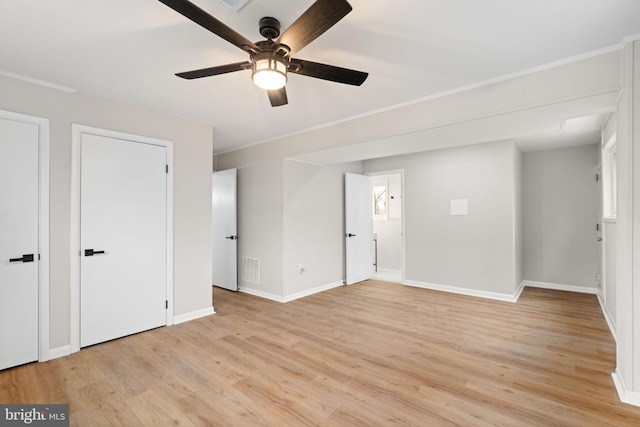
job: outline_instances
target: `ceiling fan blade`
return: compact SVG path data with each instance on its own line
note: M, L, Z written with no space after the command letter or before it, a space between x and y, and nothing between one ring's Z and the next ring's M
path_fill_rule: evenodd
M368 78L368 73L314 62L293 58L291 61L292 66L289 67L288 72L345 84L359 86Z
M223 74L252 68L251 67L251 62L247 61L213 67L195 70L186 72L176 73L176 76L186 79L194 79Z
M252 42L241 35L194 4L187 0L158 0L187 18L236 46L246 51L250 48L257 52L263 51Z
M268 94L272 107L275 107L285 105L288 103L286 91L285 86L280 89L274 90L267 90Z
M291 57L334 25L350 12L352 9L351 5L345 0L317 0L283 33L277 41L277 43L285 45L290 48L289 56Z

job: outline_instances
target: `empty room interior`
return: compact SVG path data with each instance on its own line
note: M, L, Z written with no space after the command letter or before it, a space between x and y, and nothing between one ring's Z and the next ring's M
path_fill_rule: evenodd
M509 2L498 0L412 0L387 4L362 0L147 0L0 2L0 422L25 423L28 414L60 407L67 425L339 426L346 425L521 425L640 426L640 15L638 0Z

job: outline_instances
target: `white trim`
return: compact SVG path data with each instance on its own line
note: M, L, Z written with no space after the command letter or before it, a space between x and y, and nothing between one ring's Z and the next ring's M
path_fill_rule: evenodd
M514 294L514 302L517 302L519 299L521 295L524 290L525 286L524 281L522 281L516 290L516 291Z
M435 284L410 280L406 280L402 283L409 286L446 292L490 299L509 302L517 302L524 286L521 284L512 295L472 289L447 285Z
M615 341L616 339L617 342L617 334L615 324L612 317L601 296L598 292L597 297L598 301L601 307L602 312L606 322L612 335Z
M80 182L81 160L81 146L82 134L84 133L165 147L169 172L167 176L167 220L166 231L167 235L166 256L166 296L168 303L165 320L167 325L171 325L175 322L174 313L174 287L173 242L174 238L173 215L174 186L173 173L174 164L173 147L173 142L144 136L103 129L76 124L72 124L71 171L71 188L70 273L70 346L72 354L80 350L80 256L81 252L80 243Z
M166 217L166 234L167 238L166 245L167 256L166 271L166 277L167 281L166 286L167 303L166 318L167 326L174 324L175 320L174 313L174 223L174 162L173 143L169 141L164 141L167 143L166 148L167 161L168 169L166 185L167 198L166 202L167 206Z
M215 314L214 308L213 306L183 314L177 315L173 318L173 324L176 325L190 321L200 318Z
M284 160L296 162L306 164L322 167L327 166L326 164L316 162L305 160L295 158L291 157L286 157L288 158L284 158Z
M285 302L284 297L274 294L269 293L251 288L247 287L239 286L237 291L240 292L255 296L266 299L278 302L283 303Z
M617 217L603 217L603 222L608 223L616 224L617 222Z
M49 360L51 360L67 356L71 354L71 347L70 345L67 345L59 347L50 350L49 353Z
M34 84L53 89L68 93L77 93L78 89L73 88L42 80L19 74L0 69L0 75L5 77L23 81Z
M335 282L320 286L316 287L303 291L288 295L282 298L282 302L286 303L291 301L309 296L318 293L328 290L336 288L344 285L344 282L341 280Z
M621 39L621 44L624 45L635 41L640 40L640 33L635 33L626 36Z
M640 406L640 392L628 390L625 385L623 378L618 369L612 374L612 378L620 400L624 403L630 404L631 405Z
M547 289L565 291L581 293L594 294L598 294L598 288L596 287L581 286L575 285L562 284L543 282L524 280L524 285L528 287L542 288Z
M15 121L38 125L38 157L39 179L38 183L39 189L39 213L38 249L40 258L38 268L38 314L39 318L38 333L38 361L43 362L50 359L49 339L50 315L49 305L50 291L49 273L50 269L49 246L49 169L50 147L50 124L49 119L23 114L0 110L0 118Z
M344 281L338 281L319 286L308 290L285 296L282 296L266 292L247 287L239 286L238 291L244 293L258 297L281 303L286 303L305 297L344 285Z
M50 191L49 186L50 138L49 123L49 119L39 119L39 233L39 342L39 361L43 362L50 359L50 286L49 277L50 273L49 242L50 237L49 222Z

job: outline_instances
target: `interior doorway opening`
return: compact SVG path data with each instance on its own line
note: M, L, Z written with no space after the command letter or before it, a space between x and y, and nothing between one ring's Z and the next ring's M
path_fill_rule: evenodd
M374 273L372 278L379 280L402 283L404 279L404 229L403 170L369 173L372 186L372 203L374 259Z

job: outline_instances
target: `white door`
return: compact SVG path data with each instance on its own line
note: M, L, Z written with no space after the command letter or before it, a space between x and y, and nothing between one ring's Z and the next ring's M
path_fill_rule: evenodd
M81 245L80 264L80 346L83 347L154 328L166 324L166 256L167 234L166 190L167 186L166 167L167 158L166 147L83 133L81 141L80 238Z
M373 237L372 206L372 193L370 177L347 173L345 177L345 220L346 258L346 284L352 284L371 278L373 271Z
M10 367L38 360L39 339L38 330L38 252L38 212L39 206L38 125L0 119L0 370Z
M237 290L237 209L236 194L237 172L236 168L213 173L212 178L212 209L213 231L213 285L235 291Z

